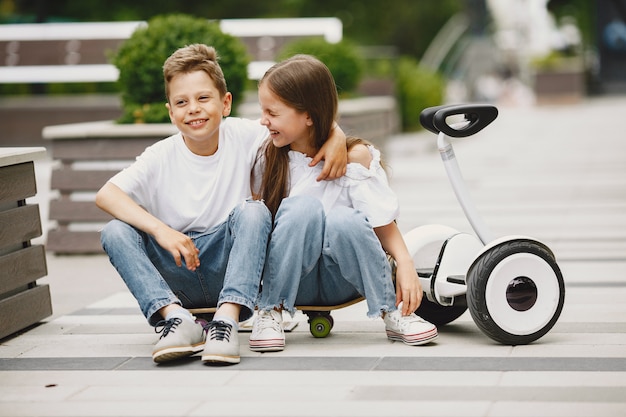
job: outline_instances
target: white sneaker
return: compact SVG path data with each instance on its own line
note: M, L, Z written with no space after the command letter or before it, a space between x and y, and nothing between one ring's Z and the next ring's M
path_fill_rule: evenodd
M202 350L205 340L206 334L201 323L179 318L173 318L169 320L161 320L155 327L155 331L161 335L153 350L152 356L155 363L161 363L192 355Z
M285 339L283 326L282 313L272 309L269 311L259 311L257 316L254 322L252 331L249 342L251 350L259 352L278 351L284 350L285 344Z
M436 326L426 321L413 313L407 316L402 316L400 309L395 311L386 313L383 319L385 323L387 336L389 339L401 341L408 345L414 346L429 343L437 338L438 334Z
M240 362L239 343L237 331L233 329L233 326L220 320L215 320L208 323L206 341L202 355L202 362L209 364L236 364Z

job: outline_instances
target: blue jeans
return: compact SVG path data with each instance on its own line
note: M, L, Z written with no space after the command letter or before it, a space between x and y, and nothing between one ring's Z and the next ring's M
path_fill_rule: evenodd
M296 306L306 305L327 306L345 303L361 296L366 298L369 317L380 317L381 313L395 310L395 286L392 280L390 263L372 227L363 213L348 207L333 208L326 216L321 202L315 198L306 196L294 196L283 200L275 216L274 228L270 236L261 292L257 305L260 311L280 307L294 315Z
M261 201L245 201L232 210L227 221L204 233L187 233L199 250L200 267L195 271L189 271L184 264L180 268L175 264L173 256L165 250L149 235L119 220L113 220L104 227L101 234L102 245L110 260L139 304L142 312L150 324L154 325L162 319L157 310L174 303L186 308L217 307L226 302L241 305L240 321L250 318L254 310L265 260L268 239L271 228L271 213Z

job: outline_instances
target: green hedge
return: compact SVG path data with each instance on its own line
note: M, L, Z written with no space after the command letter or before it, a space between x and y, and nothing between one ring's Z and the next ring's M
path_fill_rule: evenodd
M422 110L428 107L436 106L443 103L445 92L445 80L438 74L424 68L420 66L417 60L407 57L401 57L396 64L394 76L396 95L401 112L402 127L404 131L412 131L422 129L419 120L419 116Z
M177 49L193 43L203 43L215 48L230 91L233 95L233 110L242 98L247 80L247 66L249 61L245 45L237 38L222 32L217 22L181 14L156 16L149 20L147 26L139 27L121 46L111 57L112 62L120 71L118 83L122 95L123 115L119 121L121 123L143 122L148 123L169 123L169 117L165 105L165 96L162 66L165 60Z
M313 37L296 40L289 43L283 47L278 55L278 60L283 60L297 54L306 54L315 56L327 66L334 77L338 92L342 97L355 91L359 84L363 75L364 63L363 59L355 45L347 40L343 40L337 43L330 43L322 38Z

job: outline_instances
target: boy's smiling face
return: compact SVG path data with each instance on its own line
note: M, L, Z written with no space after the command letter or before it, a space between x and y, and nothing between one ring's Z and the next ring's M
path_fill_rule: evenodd
M219 140L219 129L222 117L226 117L230 114L232 102L232 95L228 93L222 97L208 74L203 71L194 71L189 73L184 73L174 76L169 83L169 100L167 104L171 121L181 132L187 146L194 153L207 156L215 153Z

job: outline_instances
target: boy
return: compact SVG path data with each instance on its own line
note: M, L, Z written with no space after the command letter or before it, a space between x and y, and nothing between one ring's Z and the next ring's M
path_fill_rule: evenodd
M238 322L251 317L258 293L272 221L270 213L262 202L250 199L250 173L260 145L269 132L256 121L228 118L232 102L214 48L196 43L177 50L164 62L164 74L167 105L172 123L179 129L178 133L147 148L131 166L112 177L97 193L96 204L115 218L103 228L101 238L103 248L138 303L148 321L161 335L153 350L152 358L157 364L201 352L204 363L239 364ZM326 154L328 167L319 179L339 177L345 169L345 135L338 129ZM195 320L187 308L217 306L214 318L205 328ZM315 164L325 155L320 152Z

